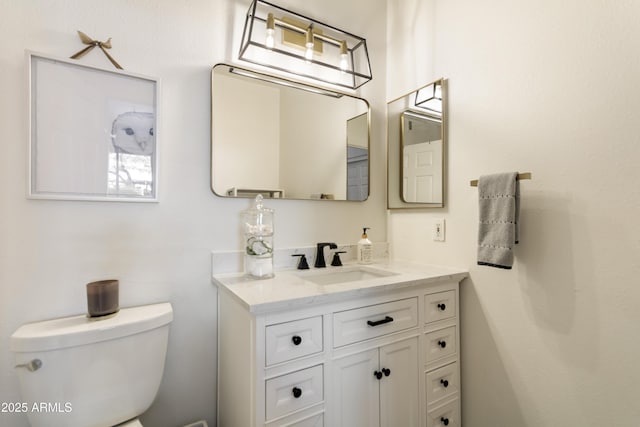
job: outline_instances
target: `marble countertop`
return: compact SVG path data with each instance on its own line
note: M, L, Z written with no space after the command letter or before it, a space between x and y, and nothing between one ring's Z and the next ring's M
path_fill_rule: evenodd
M371 295L376 293L447 280L460 281L469 275L464 269L431 265L425 265L395 261L361 265L348 263L341 267L329 267L322 269L276 271L275 276L269 279L250 279L242 273L218 274L212 276L213 283L231 294L252 313L259 313L300 308L305 306L340 301L349 298ZM362 267L374 269L389 274L385 276L333 284L317 284L307 278L311 275L326 274L334 272L347 271L355 267Z

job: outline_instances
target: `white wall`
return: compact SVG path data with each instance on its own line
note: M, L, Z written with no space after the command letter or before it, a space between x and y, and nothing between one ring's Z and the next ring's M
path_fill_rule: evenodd
M202 417L215 426L216 296L210 281L210 251L240 249L238 212L250 205L248 200L217 199L210 190L210 68L216 63L235 59L248 1L204 0L116 0L16 1L0 0L0 247L0 402L20 401L18 386L8 345L11 333L24 322L86 312L84 284L97 278L119 278L121 307L169 300L175 312L164 379L157 402L143 418L147 425L161 427L180 426ZM69 56L83 47L75 33L78 29L100 40L113 37L111 53L126 70L162 79L161 122L160 203L154 204L46 201L25 199L27 155L27 113L25 48L57 56ZM363 87L360 95L370 100L373 110L372 196L365 202L273 201L268 205L276 209L276 245L283 247L307 246L319 241L356 243L362 225L371 226L371 240L386 241L384 136L385 38L385 2L365 0L346 2L332 0L309 4L301 0L291 0L278 3L367 38L375 79ZM0 425L23 427L28 423L23 415L1 413ZM112 67L97 48L81 61Z
M281 165L280 172L281 186L286 189L288 197L307 198L314 194L333 194L337 200L346 200L347 176L347 120L357 114L356 103L358 107L366 108L363 102L344 97L340 99L313 94L298 90L283 91L281 98L282 119L290 122L281 124ZM334 125L330 126L319 125L323 120ZM313 103L303 103L313 95Z
M276 89L256 80L242 79L228 73L217 74L213 80L212 103L212 111L216 112L211 129L214 150L211 157L214 190L218 194L224 194L232 187L248 189L277 189L282 188L279 181L280 145L280 109L272 107L280 104L280 90Z
M463 282L461 294L462 340L463 414L464 426L636 426L640 417L638 398L640 342L638 338L640 287L640 230L636 222L640 206L640 144L638 133L640 55L640 2L518 1L389 1L388 100L443 75L449 79L448 199L445 209L391 212L388 219L392 254L399 258L469 267L472 279ZM533 180L522 182L521 241L515 251L516 262L511 272L476 266L477 190L468 183L482 174L514 170L533 172ZM443 243L430 241L433 221L445 217L447 240Z

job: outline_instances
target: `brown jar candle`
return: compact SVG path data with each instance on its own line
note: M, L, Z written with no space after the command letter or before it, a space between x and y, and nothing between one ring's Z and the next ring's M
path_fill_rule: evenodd
M91 282L86 285L87 295L88 312L90 317L97 317L112 314L119 310L119 280L100 280L102 281Z

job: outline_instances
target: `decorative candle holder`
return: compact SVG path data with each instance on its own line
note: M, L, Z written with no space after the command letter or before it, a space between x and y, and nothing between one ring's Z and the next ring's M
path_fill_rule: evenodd
M119 309L119 280L102 280L100 281L91 282L86 285L87 296L88 312L88 317L100 317L116 313Z

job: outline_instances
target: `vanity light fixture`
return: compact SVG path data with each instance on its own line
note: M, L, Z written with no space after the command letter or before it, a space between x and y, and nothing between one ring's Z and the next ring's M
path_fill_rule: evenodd
M239 59L301 77L335 85L350 89L356 89L372 79L371 68L365 39L360 37L280 7L262 0L253 0L247 13L239 54Z
M414 106L441 115L442 113L442 85L437 81L416 91Z

